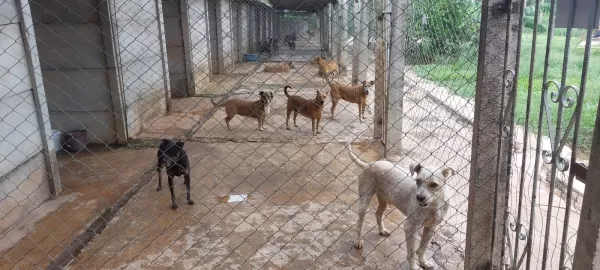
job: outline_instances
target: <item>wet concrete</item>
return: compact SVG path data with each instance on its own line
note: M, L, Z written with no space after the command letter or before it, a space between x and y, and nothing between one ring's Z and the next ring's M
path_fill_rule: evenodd
M165 269L189 269L198 268L221 269L233 268L250 269L282 268L297 269L333 267L362 267L366 269L398 269L405 259L403 230L397 228L404 218L398 211L387 211L386 223L394 233L388 238L378 236L372 217L367 220L366 247L361 251L351 248L356 238L353 228L356 221L356 177L359 171L350 161L341 144L282 144L228 143L215 144L189 143L185 147L194 163L192 170L192 194L196 204L192 206L185 205L181 180L175 185L180 206L178 210L171 210L167 191L156 192L156 182L146 186L109 226L70 264L69 269ZM363 148L368 150L360 156L367 160L376 160L380 155L369 148ZM233 195L244 199L230 202Z
M281 143L276 142L260 143L244 142L245 137L254 136L252 126L244 127L239 122L232 133L242 142L200 143L187 142L186 146L192 165L192 195L197 204L190 206L185 204L183 180L177 180L176 189L180 209L170 210L170 199L167 191L156 192L156 182L146 186L105 230L103 234L94 239L72 263L69 269L192 269L196 268L225 269L229 268L254 269L284 268L289 269L351 268L372 269L406 269L405 239L402 227L404 216L394 209L386 211L385 223L393 235L387 238L379 236L376 228L373 208L367 215L366 224L365 249L354 250L357 201L356 180L361 171L349 159L341 143L335 138L327 138L329 142L291 140ZM450 269L462 269L468 186L469 161L471 131L469 126L455 119L451 114L425 98L425 93L413 89L406 94L404 127L407 133L404 139L406 155L394 158L400 166L406 167L413 162L421 162L430 166L449 165L460 173L448 182L451 188L450 211L447 219L438 230L428 254L441 266ZM380 158L382 147L378 143L354 147L356 152L364 151L362 158L372 161ZM345 129L336 131L347 138L357 139L358 135ZM353 114L348 109L346 118Z
M43 269L57 256L63 252L64 248L92 222L103 210L121 197L155 161L139 157L155 156L155 149L134 150L119 148L92 147L90 151L81 152L75 155L64 153L58 155L63 192L59 198L47 201L36 211L40 211L39 215L31 212L30 216L38 216L38 220L25 220L16 228L2 235L0 242L9 242L12 247L3 252L0 258L0 269Z

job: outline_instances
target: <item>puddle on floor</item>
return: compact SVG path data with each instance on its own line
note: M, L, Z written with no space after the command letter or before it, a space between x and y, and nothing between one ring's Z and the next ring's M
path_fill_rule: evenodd
M221 197L217 197L217 201L220 203L233 203L242 202L252 198L252 196L247 194L232 194L230 195L229 195Z

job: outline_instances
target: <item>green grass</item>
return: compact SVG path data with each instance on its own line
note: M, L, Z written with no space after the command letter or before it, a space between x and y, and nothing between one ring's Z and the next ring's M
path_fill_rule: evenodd
M435 82L452 90L456 94L468 98L474 98L477 63L477 54L476 50L465 51L458 59L435 64L415 66L414 70L419 76ZM591 145L598 101L600 96L600 47L592 48L588 70L588 77L580 122L580 129L578 142L580 150L586 151ZM518 81L517 104L515 116L518 124L523 125L526 118L527 91L529 86L529 75L532 45L532 34L530 30L523 33L523 37ZM530 122L530 131L537 132L538 119L542 86L547 34L538 34L536 43L535 64L532 76L532 92ZM582 41L583 32L579 31L572 36L569 54L569 62L566 80L567 85L580 86L584 54L584 49L576 46ZM556 81L560 84L566 36L562 33L554 35L550 52L548 72L548 79ZM567 109L563 118L565 128L573 109ZM552 106L554 120L556 117L556 106Z

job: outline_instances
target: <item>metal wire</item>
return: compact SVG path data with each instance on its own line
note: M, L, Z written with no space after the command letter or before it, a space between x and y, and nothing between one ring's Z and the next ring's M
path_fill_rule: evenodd
M363 227L364 248L355 250L361 170L350 159L344 146L350 142L363 160L374 161L384 157L406 172L410 164L419 163L435 172L451 166L457 173L445 182L447 213L423 256L440 269L461 269L482 258L464 257L474 249L488 249L491 263L503 258L516 269L527 254L526 267L555 266L553 252L560 252L560 267L571 266L577 228L567 224L579 216L572 174L566 188L550 189L548 205L536 201L543 174L562 182L557 165L537 165L543 142L549 136L555 140L552 156L559 159L562 146L573 145L571 160L588 147L583 106L598 97L589 84L574 109L575 136L560 135L561 121L557 121L555 133L544 133L542 120L553 121L545 115L543 98L534 93L553 79L549 74L554 0L549 13L542 10L545 0L537 1L533 7L523 2L518 17L520 24L517 49L508 41L501 53L478 62L478 45L510 36L510 22L493 32L481 28L482 3L456 0L441 1L356 1L121 0L35 1L11 0L0 3L0 255L0 269L56 269L171 268L175 269L354 268L395 269L408 266L405 228L407 219L416 214L385 209L383 221L392 236L380 237L369 206ZM157 192L156 155L160 141L165 138L182 141L189 160L193 205L186 204L182 180L174 179L176 210L172 210L168 186ZM469 185L469 181L487 174L476 169L495 166L497 179L508 179L480 207L494 205L494 213L478 212L481 216L492 214L499 219L478 225L468 214L474 210L468 198L490 187ZM311 121L302 115L296 120L287 103L286 84L289 94L313 100L317 92L325 94L318 134L313 137ZM340 99L332 112L333 84L355 85L347 100L360 93L360 85L380 81L365 96L364 120L359 118L360 105ZM538 22L550 17L543 85L534 80ZM476 85L483 76L495 77L497 93L482 104L475 102ZM518 66L528 42L527 8L534 8L535 14L530 70ZM262 131L255 119L238 115L224 120L231 111L255 113L269 112ZM600 71L588 66L591 45L586 45L581 89L585 89L586 77ZM477 109L498 117L489 128L474 114ZM334 76L328 77L331 66L319 67L314 59L319 56L338 65ZM505 65L501 74L484 74L492 60ZM473 147L495 149L500 155L483 158ZM563 74L557 75L565 85L570 42L566 43ZM490 225L493 233L477 240L478 228ZM505 85L505 73L517 64L512 84ZM474 138L474 128L497 131ZM218 104L237 98L238 106L223 108ZM548 215L545 224L533 220L539 214ZM537 140L537 149L528 149L530 137ZM499 144L474 146L475 139L479 143L488 140ZM530 134L529 125L538 125L537 134ZM526 87L526 100L515 94ZM404 188L389 185L383 193ZM526 114L524 123L518 117L523 110ZM535 249L544 241L544 252ZM532 122L539 110L539 122ZM592 39L588 28L586 43ZM501 98L500 106L491 103Z

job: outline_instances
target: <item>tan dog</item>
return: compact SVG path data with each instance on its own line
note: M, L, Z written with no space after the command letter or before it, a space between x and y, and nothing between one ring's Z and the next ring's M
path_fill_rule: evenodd
M380 160L370 163L360 160L353 152L349 143L347 149L352 161L364 170L358 180L358 189L359 201L358 205L357 238L355 248L360 249L364 246L362 230L364 217L368 209L372 196L376 194L379 204L376 213L376 219L380 235L389 237L390 233L383 224L383 214L389 203L405 214L404 228L406 237L408 261L410 269L430 268L434 267L433 261L426 258L425 253L437 227L443 220L448 212L450 196L447 181L450 176L457 174L452 168L444 167L437 169L416 164L410 164L408 172L398 167L393 163L386 160ZM423 228L420 244L415 251L416 238L418 231Z
M227 115L225 119L227 126L227 130L232 130L230 123L232 119L236 114L257 119L258 121L259 130L262 131L264 130L264 124L266 116L270 113L270 106L273 99L273 93L269 92L259 91L260 100L254 101L248 101L237 99L233 99L226 101L221 104L215 103L211 98L211 103L215 106L220 107L225 106Z
M359 105L358 106L359 118L361 122L365 117L364 113L366 108L367 97L370 91L374 84L374 81L367 82L362 80L361 85L350 86L346 86L336 83L329 83L330 87L330 94L332 101L332 105L331 110L332 120L334 117L334 112L338 102L341 99L351 103L355 103Z
M326 60L322 57L317 57L310 62L319 66L319 76L327 78L332 78L338 75L339 73L339 67L337 63L333 61L328 61Z
M292 69L296 69L295 68L291 61L290 62L278 64L276 65L265 65L263 72L275 73L279 73L288 72Z
M287 106L286 129L290 130L289 125L289 119L292 112L294 113L293 119L294 121L294 127L299 127L296 123L297 114L299 113L307 118L311 119L312 125L312 135L314 136L321 133L319 130L319 126L326 98L326 94L322 93L318 90L315 98L311 100L308 100L302 97L295 95L290 96L286 90L292 86L286 85L284 88L284 93L288 99Z

